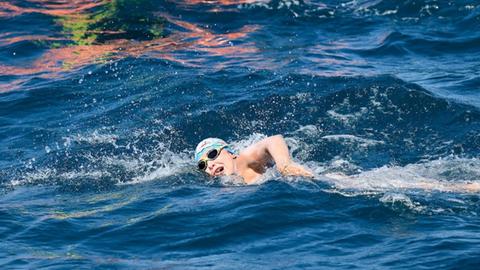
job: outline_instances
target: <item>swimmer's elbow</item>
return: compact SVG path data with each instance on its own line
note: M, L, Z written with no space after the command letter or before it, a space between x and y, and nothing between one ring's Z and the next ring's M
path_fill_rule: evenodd
M275 152L275 149L286 147L286 143L284 138L282 135L278 134L269 137L264 140L263 146L265 150L271 154L273 154L272 151Z
M285 141L282 135L278 134L276 135L270 136L262 140L258 145L261 145L264 150L267 151L279 143L285 142Z
M290 157L288 147L282 135L276 135L269 137L266 141L265 148L266 152L270 155L271 158L273 158L277 166L283 166L289 163L290 161Z
M284 135L278 134L276 135L274 135L270 137L270 140L274 142L285 142L285 140L283 136Z

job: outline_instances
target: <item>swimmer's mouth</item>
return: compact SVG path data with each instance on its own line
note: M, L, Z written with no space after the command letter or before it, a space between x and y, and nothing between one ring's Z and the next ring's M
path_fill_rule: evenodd
M214 174L217 175L222 174L224 170L224 168L223 167L219 167L215 170Z

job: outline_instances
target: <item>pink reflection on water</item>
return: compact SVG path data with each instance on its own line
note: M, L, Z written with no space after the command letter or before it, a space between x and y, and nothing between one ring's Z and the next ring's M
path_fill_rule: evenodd
M106 0L98 0L100 1L90 0L59 0L55 1L49 0L31 0L27 2L38 4L42 6L38 7L23 7L17 6L7 1L0 1L0 16L5 17L11 17L20 15L26 13L39 13L52 16L61 16L72 15L80 13L105 4Z
M167 37L143 41L135 41L124 39L115 39L89 45L73 45L46 49L39 52L39 56L27 63L24 61L15 65L0 63L0 74L6 76L12 76L13 80L6 83L0 83L0 92L20 89L27 80L33 77L49 79L56 78L64 73L76 70L86 65L129 57L149 57L163 59L194 67L200 67L205 64L209 56L218 56L225 57L224 61L215 61L214 65L208 68L224 68L226 62L251 58L258 50L253 43L245 41L249 34L258 30L259 26L247 25L233 32L225 33L217 33L194 23L186 22L164 14L157 14L173 24L179 26L182 30L173 32ZM61 18L76 17L95 7L101 6L107 1L66 1L33 0L29 2L41 5L41 7L20 7L7 2L0 2L0 17L10 17L28 13L40 13ZM63 38L38 35L15 33L0 34L0 47L24 41L36 41L48 43L61 41L68 42L68 36ZM190 53L189 57L185 57L185 52L195 52L199 53L194 56ZM232 1L218 1L229 5ZM58 36L58 32L51 35Z
M258 30L258 26L251 25L243 27L236 32L224 34L216 34L192 23L187 22L174 19L165 15L163 16L169 20L169 21L189 31L186 32L178 32L174 34L174 37L183 40L188 40L192 39L196 42L192 42L190 47L194 50L206 52L216 56L240 55L254 53L259 50L250 43L246 43L241 46L232 44L232 41L238 40L246 37L248 34Z
M59 38L51 37L44 35L23 35L19 36L18 33L6 32L8 33L0 34L0 44L3 45L9 45L20 42L25 41L61 41L65 40L63 38Z

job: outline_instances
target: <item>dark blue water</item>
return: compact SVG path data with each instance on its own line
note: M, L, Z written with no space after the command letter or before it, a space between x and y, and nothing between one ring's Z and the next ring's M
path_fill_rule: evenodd
M1 269L166 269L321 269L325 268L406 269L477 269L480 262L480 1L300 1L296 0L188 1L118 0L107 1L9 0L0 2L0 263ZM210 179L196 171L192 156L195 145L205 137L221 137L238 149L272 134L284 134L295 160L315 171L315 179L283 178L272 168L256 185L245 185L233 178Z

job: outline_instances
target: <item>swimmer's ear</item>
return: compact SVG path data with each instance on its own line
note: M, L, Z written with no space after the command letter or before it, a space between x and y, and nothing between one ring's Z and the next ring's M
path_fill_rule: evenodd
M225 150L226 150L231 154L235 156L238 155L238 151L236 151L230 148L231 147L226 147Z

